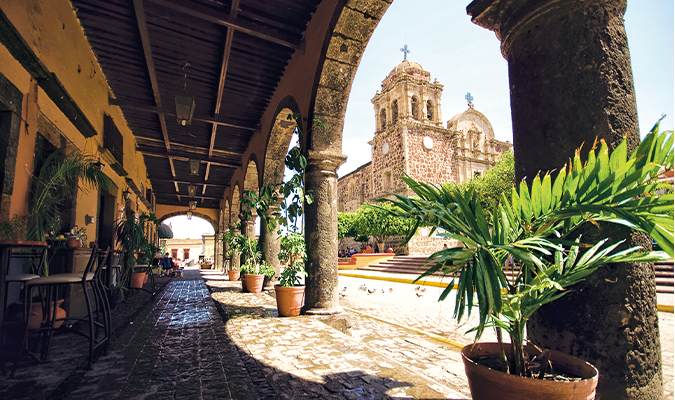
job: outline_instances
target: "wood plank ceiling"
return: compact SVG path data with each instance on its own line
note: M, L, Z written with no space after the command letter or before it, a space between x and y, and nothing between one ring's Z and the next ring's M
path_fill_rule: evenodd
M112 104L119 105L145 159L148 173L158 204L188 206L188 201L197 200L199 207L216 208L255 131L292 54L304 46L303 34L320 0L221 0L71 0L77 15L113 91ZM185 94L194 98L196 106L191 126L183 126L178 123L175 114L175 96ZM199 160L198 175L190 174L190 160ZM194 184L194 193L191 197L187 188Z

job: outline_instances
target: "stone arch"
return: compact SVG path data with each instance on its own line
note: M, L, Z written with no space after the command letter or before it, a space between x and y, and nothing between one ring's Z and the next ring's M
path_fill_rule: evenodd
M380 112L380 123L381 131L387 130L386 129L387 123L386 112L386 108L382 108Z
M252 153L247 164L246 174L244 180L243 189L244 191L248 190L252 191L257 192L260 185L258 169L258 165L257 158L254 153Z
M205 214L195 211L193 211L192 214L194 217L198 217L205 220L210 223L213 228L215 233L219 232L218 226L218 222L209 216ZM164 215L158 219L160 223L171 217L183 215L187 215L187 210L183 211L178 211L169 213Z
M277 108L275 119L273 121L265 153L262 182L262 186L272 183L279 183L283 180L283 176L285 165L285 158L291 145L291 139L297 126L296 120L289 120L288 115L295 112L299 112L299 108L293 97L288 96L282 100Z
M417 96L413 95L411 99L411 112L412 118L416 120L420 120L420 113L419 108L420 110L420 104L419 100Z
M434 114L434 106L432 101L431 100L427 100L426 105L426 115L428 121L433 122Z

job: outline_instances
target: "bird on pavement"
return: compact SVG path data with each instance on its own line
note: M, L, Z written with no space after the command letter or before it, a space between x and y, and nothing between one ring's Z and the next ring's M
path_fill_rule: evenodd
M389 293L392 293L393 292L393 288L389 288Z
M371 294L375 292L377 290L374 288L372 289L367 289L368 293Z
M342 292L346 292L347 290L347 286L345 286L342 290Z
M423 297L423 295L419 293L416 293L417 297Z
M425 292L427 289L428 288L424 287L420 289L421 292Z
M416 291L420 290L421 286L417 286L417 288L416 286L414 290Z
M366 285L364 284L360 286L359 289L359 290L364 291L368 290L367 289Z

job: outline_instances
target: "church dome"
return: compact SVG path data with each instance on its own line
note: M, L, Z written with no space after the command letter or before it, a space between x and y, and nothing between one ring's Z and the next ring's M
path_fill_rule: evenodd
M417 79L422 80L429 82L430 80L430 73L424 70L422 66L418 63L405 59L393 68L387 77L383 80L382 84L382 88L385 89L391 85L397 78L403 75L407 75Z

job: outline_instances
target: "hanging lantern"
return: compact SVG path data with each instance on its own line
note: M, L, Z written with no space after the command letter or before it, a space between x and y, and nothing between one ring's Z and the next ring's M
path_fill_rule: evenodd
M188 187L188 194L190 197L194 197L196 193L196 189L195 185L189 184Z
M194 159L190 159L189 162L190 167L190 171L191 175L199 175L199 172L200 160Z
M189 210L193 211L195 210L197 205L197 201L189 201Z
M188 96L176 95L175 97L176 113L177 121L180 125L185 126L190 126L193 117L195 106L195 102L193 98Z
M192 219L192 211L188 210L186 214L187 215L187 219L190 220Z

